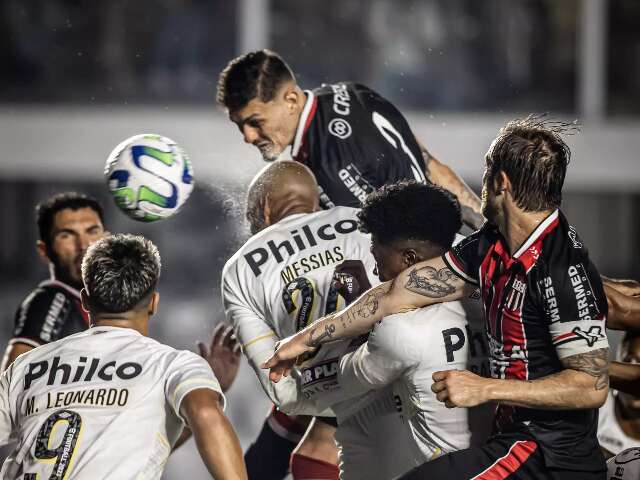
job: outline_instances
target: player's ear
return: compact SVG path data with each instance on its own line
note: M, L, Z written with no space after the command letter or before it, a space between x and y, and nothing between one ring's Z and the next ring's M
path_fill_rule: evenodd
M81 296L81 304L84 311L88 312L90 311L89 306L89 298L87 292L85 288L82 288L80 292Z
M511 191L511 183L508 177L504 171L500 170L496 176L494 182L495 190L497 194L503 193L507 191Z
M36 241L36 249L38 254L41 259L47 263L51 262L51 259L49 258L48 251L46 244L41 240Z
M408 248L408 249L403 250L402 255L403 262L406 268L410 267L417 263L419 260L417 252L413 249L412 248Z
M299 96L304 93L299 89L295 83L291 84L286 84L283 88L285 89L283 97L288 109L292 111L296 109L300 99Z
M149 301L148 312L149 316L152 316L157 312L160 295L158 292L154 292L152 295L150 302Z

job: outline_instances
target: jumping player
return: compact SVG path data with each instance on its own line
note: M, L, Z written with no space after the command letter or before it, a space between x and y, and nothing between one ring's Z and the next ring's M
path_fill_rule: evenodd
M420 263L404 271L393 281L374 288L344 310L319 321L283 342L264 368L271 368L270 377L275 381L290 370L294 359L326 342L363 334L385 315L461 298L479 288L485 312L487 337L491 348L491 380L465 371L434 372L432 389L448 407L471 407L491 400L499 402L495 436L484 446L451 453L419 467L405 478L492 478L500 476L518 479L603 479L606 469L596 436L597 409L604 404L608 390L608 344L605 332L607 302L599 275L576 232L558 209L570 151L554 127L531 117L506 124L487 152L483 188L483 212L489 223L439 258Z
M239 442L223 412L224 398L217 380L206 361L189 351L179 351L147 338L149 319L157 310L159 295L155 290L160 273L160 257L155 246L145 238L126 235L117 235L102 239L89 248L82 264L82 303L89 313L91 328L21 355L0 377L0 444L6 443L12 430L19 442L2 467L2 478L95 478L100 474L106 478L160 478L167 458L184 425L191 427L201 456L214 478L235 479L246 478Z
M319 211L316 180L310 170L298 162L282 161L270 165L255 177L249 190L247 216L254 234L224 267L222 279L223 300L227 316L243 346L243 350L268 396L279 408L299 414L315 413L315 409L295 411L298 394L298 383L292 379L277 385L272 384L260 366L273 352L276 341L294 333L326 313L344 307L345 301L335 280L336 268L346 260L364 261L363 271L373 272L374 262L369 250L369 238L357 230L356 208L336 207L326 211ZM325 418L315 422L304 442L292 457L291 468L295 478L337 479L337 451L333 441L335 421ZM255 450L247 461L250 478L275 478L286 473L278 470L278 459L288 450L283 448L276 452L276 461L263 452L274 454L272 442L263 438L270 434L262 430L262 457ZM328 386L335 382L335 371L320 376L312 383Z
M9 342L2 364L2 370L6 369L19 355L36 347L84 330L88 327L88 318L86 313L81 307L80 292L82 281L80 268L83 255L90 244L103 237L105 233L102 207L95 199L78 193L69 192L56 195L39 204L36 208L36 218L40 237L37 243L37 251L41 259L48 263L50 271L50 279L42 282L25 298L16 313L13 337Z
M392 104L368 87L348 82L342 82L303 91L298 85L291 69L279 55L269 50L260 50L243 55L231 61L219 76L217 100L227 110L230 120L238 126L246 142L256 146L266 161L276 160L290 145L292 158L306 165L313 171L321 188L321 204L324 209L336 205L358 207L369 193L383 185L411 178L423 182L427 180L448 189L457 196L463 208L463 221L476 230L483 222L478 198L455 172L432 156L416 139L404 117Z

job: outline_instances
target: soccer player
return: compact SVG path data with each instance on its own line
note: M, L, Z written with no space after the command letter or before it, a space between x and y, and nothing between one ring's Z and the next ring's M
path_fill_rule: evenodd
M36 347L84 330L88 327L87 313L81 308L80 291L82 284L80 267L83 256L89 245L105 235L103 212L101 205L93 198L74 192L68 192L55 195L36 206L36 219L40 237L36 245L39 256L48 263L50 271L50 279L42 282L25 298L16 313L13 337L9 342L2 364L2 370L6 369L19 355Z
M253 235L227 263L223 269L222 282L223 301L227 318L234 327L244 352L268 396L278 407L296 414L316 413L316 409L295 411L299 387L293 378L277 385L269 381L266 372L259 367L273 352L276 341L294 333L328 312L344 307L343 288L337 284L336 268L347 260L364 261L364 270L372 273L375 263L369 251L369 238L357 230L356 208L337 207L324 211L319 211L316 179L308 168L298 162L282 161L270 165L256 176L250 187L248 196L247 215ZM291 468L295 478L333 479L338 477L336 448L333 442L335 423L330 417L315 422L305 441L291 458ZM250 477L262 479L285 476L279 459L288 455L299 439L289 435L291 447L287 448L275 435L280 424L272 425L289 417L282 415L272 416L258 438L262 447L253 449L247 461ZM337 356L327 358L327 368L320 371L312 383L319 388L330 388L335 382L335 370L329 367L336 364ZM372 276L369 281L377 283Z
M470 407L494 400L499 403L496 419L496 434L486 445L451 453L419 467L405 478L508 478L603 479L607 469L596 437L597 409L604 404L608 391L608 344L605 332L607 302L598 273L577 233L558 209L570 151L553 125L531 117L506 124L488 150L483 181L483 212L489 223L439 258L415 264L392 281L374 288L342 311L317 322L292 337L282 341L272 359L265 363L274 382L291 369L292 360L328 341L363 334L385 315L461 298L479 288L485 312L487 333L491 352L491 378L483 378L467 371L434 372L432 389L447 407Z
M628 448L640 446L640 399L621 391L615 392L615 396L611 390L605 404L600 408L598 422L598 440L608 457L613 456ZM637 367L640 360L640 335L626 333L620 345L618 355L621 361L633 364ZM615 377L615 365L612 361L610 376ZM610 385L613 389L614 382Z
M488 370L486 345L480 325L474 325L476 332L472 331L460 302L448 302L386 317L376 325L367 341L356 350L341 357L338 372L342 403L354 402L353 396L372 390L390 387L393 397L391 403L384 397L361 408L345 419L334 406L339 426L335 435L340 448L341 479L391 479L445 453L467 448L471 442L470 419L477 434L484 436L475 443L486 442L493 416L491 410L447 409L430 389L433 372L450 369ZM449 249L461 225L458 201L448 192L438 187L411 181L388 185L369 195L358 215L360 230L371 235L371 250L376 262L378 275L381 281L391 280L405 269L419 262L440 256ZM390 422L386 421L380 429L376 425L384 414L397 416L402 428L385 431Z
M142 478L159 479L172 446L186 424L192 429L201 456L212 475L220 479L246 479L239 442L223 411L225 401L218 382L206 361L191 352L179 351L148 338L149 318L156 312L159 298L156 288L160 273L160 256L155 246L145 238L126 235L104 237L89 248L82 263L82 304L89 313L91 328L35 349L20 356L0 377L0 444L5 444L12 433L19 442L2 467L1 478Z
M227 110L230 120L238 126L246 142L256 146L266 161L276 160L290 145L292 158L308 166L314 173L321 188L321 204L324 209L335 205L359 207L367 195L382 185L406 179L427 180L448 189L457 196L463 208L463 221L476 230L483 223L479 199L457 174L430 154L416 139L404 117L391 103L364 85L342 82L304 91L298 85L291 69L279 55L269 50L261 50L245 54L231 61L219 76L217 100Z

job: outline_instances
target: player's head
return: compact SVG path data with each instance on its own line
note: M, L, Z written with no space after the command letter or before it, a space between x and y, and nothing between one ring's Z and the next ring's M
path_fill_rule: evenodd
M37 243L38 252L42 258L50 262L56 278L75 287L80 288L82 284L81 267L82 258L89 245L105 235L102 206L94 198L74 192L65 192L53 196L42 202L36 206L36 219L39 232L39 239Z
M626 332L620 344L617 356L620 362L639 364L640 362L640 335ZM622 392L618 392L618 398L624 406L627 414L637 416L640 418L640 398Z
M506 203L511 204L525 212L540 212L549 211L559 207L561 203L561 194L567 168L570 158L570 149L560 136L569 127L559 122L549 122L534 116L530 116L526 118L509 122L502 128L485 156L486 166L483 178L482 201L482 210L485 217L494 224L498 224L503 216Z
M83 305L90 312L93 323L102 319L119 320L131 320L138 317L145 318L154 313L157 307L158 295L155 290L161 272L161 259L156 246L150 241L141 236L119 234L108 236L94 243L88 250L82 262L82 276L84 287L82 294Z
M226 108L230 119L237 125L244 137L244 141L257 147L266 161L276 160L288 145L292 144L306 97L304 93L297 85L293 72L279 55L269 50L265 49L245 54L232 60L220 74L218 82L217 102Z
M264 168L255 176L250 185L248 195L246 217L249 222L251 233L254 234L267 227L294 213L310 213L319 209L318 190L318 185L314 175L310 169L298 162L286 160L272 163Z
M461 216L458 201L452 194L442 188L413 181L405 181L384 186L367 197L358 215L361 231L371 234L371 251L376 261L377 274L382 281L392 280L403 270L418 262L439 256L451 247L456 233L461 227Z

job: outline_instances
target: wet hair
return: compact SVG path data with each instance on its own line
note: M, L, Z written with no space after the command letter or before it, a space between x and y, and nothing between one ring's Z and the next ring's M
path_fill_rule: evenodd
M509 122L502 128L487 154L487 180L492 183L500 171L504 172L511 182L514 199L518 207L525 211L534 212L554 209L560 207L562 196L562 189L571 153L569 148L560 135L576 129L575 125L546 120L542 117L530 115L526 118Z
M396 241L410 240L427 241L445 250L450 248L457 232L461 227L461 216L459 203L454 195L439 187L414 181L402 181L397 183L386 185L368 195L358 216L360 230L365 233L369 233L382 244L389 245Z
M82 264L82 279L89 299L90 309L95 313L121 313L133 310L147 303L157 284L161 269L161 259L157 248L152 242L141 236L118 234L108 236L91 245L84 256Z
M54 222L55 215L59 212L65 209L77 210L84 208L90 208L96 212L102 223L104 223L104 219L103 210L100 204L95 198L75 192L66 192L57 194L38 204L35 209L36 222L38 227L40 240L50 249L52 239L51 235Z
M289 67L279 55L267 49L246 53L232 60L221 73L218 80L217 95L217 102L232 112L242 109L252 100L256 98L265 103L273 100L280 87L287 81L295 80L294 74Z

